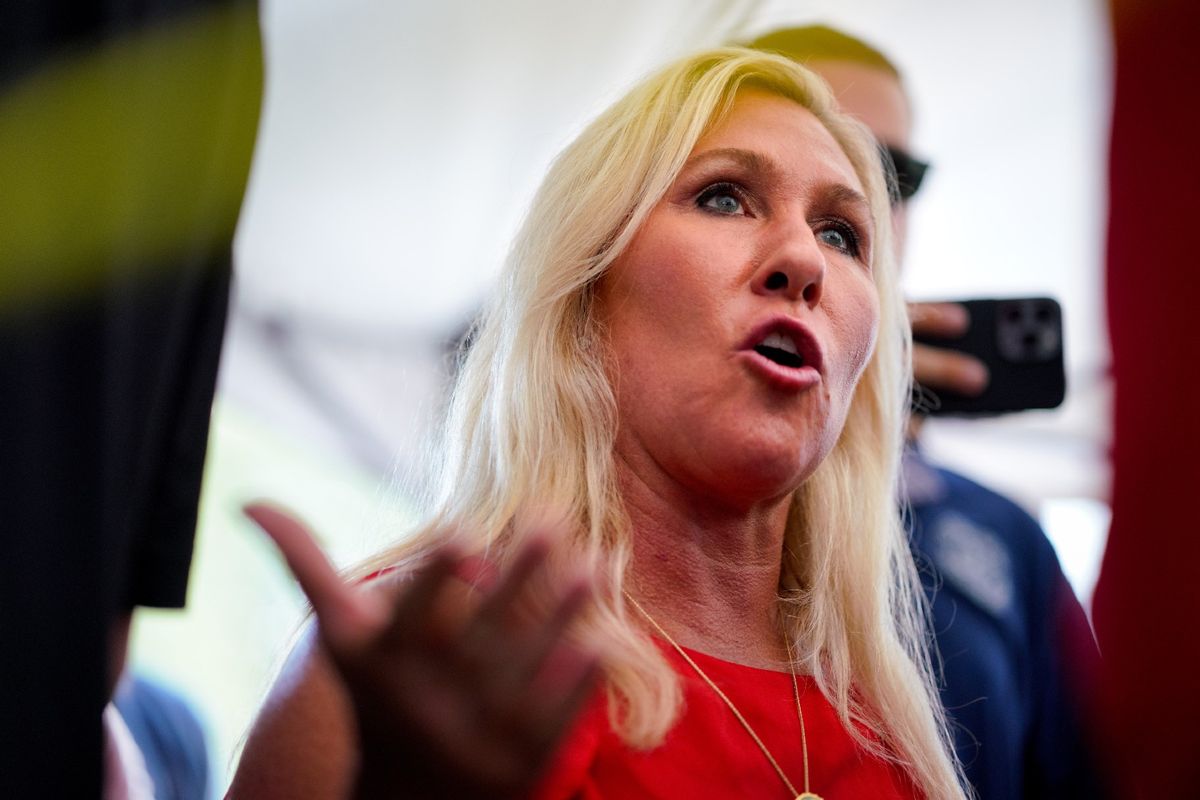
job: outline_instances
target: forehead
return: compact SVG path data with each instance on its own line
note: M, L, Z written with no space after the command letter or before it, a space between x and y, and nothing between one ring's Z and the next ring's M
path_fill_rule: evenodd
M758 90L744 90L739 92L729 113L697 142L692 154L694 158L707 152L725 149L739 149L751 151L765 157L786 176L808 183L843 183L861 192L862 186L848 158L831 134L812 112L792 100Z

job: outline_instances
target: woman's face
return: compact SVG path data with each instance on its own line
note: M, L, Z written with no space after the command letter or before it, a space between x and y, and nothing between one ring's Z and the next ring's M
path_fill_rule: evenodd
M681 173L599 285L598 310L609 331L619 416L617 457L654 491L676 491L741 508L779 499L808 477L837 441L858 379L872 351L878 324L878 297L870 272L872 221L862 187L847 157L814 115L796 103L762 91L741 91L728 117L698 142Z

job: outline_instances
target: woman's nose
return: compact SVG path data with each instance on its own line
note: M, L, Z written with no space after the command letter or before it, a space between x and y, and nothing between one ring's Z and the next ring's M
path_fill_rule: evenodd
M807 222L779 227L768 240L763 260L753 278L752 287L757 293L767 295L780 295L792 301L801 301L810 306L814 306L820 301L825 277L826 263L824 255L814 233Z

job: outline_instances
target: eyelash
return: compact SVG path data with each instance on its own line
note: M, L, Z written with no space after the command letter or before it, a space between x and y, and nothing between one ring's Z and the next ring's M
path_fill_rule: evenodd
M736 216L736 213L722 212L705 204L716 196L727 195L736 199L741 206L742 215L749 215L746 193L742 188L731 182L723 181L706 186L696 197L695 202L700 209L723 216Z
M839 232L845 237L847 244L843 251L856 258L861 256L862 246L862 238L855 226L846 220L838 218L833 218L818 221L822 226L818 233L831 229Z
M707 186L696 196L695 203L702 210L722 216L738 216L732 212L722 212L705 204L716 196L728 195L736 199L741 206L742 215L750 215L745 189L730 181L721 181ZM822 226L816 233L829 229L837 230L846 238L847 248L836 248L855 258L860 258L862 254L862 237L854 224L842 218L819 219L817 223Z

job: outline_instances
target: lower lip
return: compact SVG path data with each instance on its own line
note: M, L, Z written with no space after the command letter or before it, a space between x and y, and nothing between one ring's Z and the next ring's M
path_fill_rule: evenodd
M746 350L739 353L740 357L752 370L766 379L773 387L790 391L798 391L810 388L820 382L820 374L815 368L808 366L794 368L781 365L753 350Z

